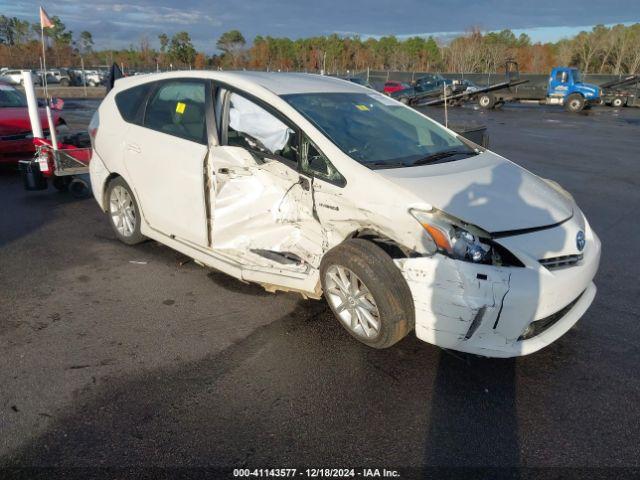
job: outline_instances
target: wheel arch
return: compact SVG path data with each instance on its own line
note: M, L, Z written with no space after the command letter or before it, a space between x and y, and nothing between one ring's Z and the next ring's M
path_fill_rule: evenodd
M107 197L109 185L114 179L122 177L121 175L115 172L111 172L106 178L103 184L102 192L102 201L103 211L106 213L108 210L108 199Z
M390 237L372 228L361 228L350 233L343 241L356 238L365 240L375 244L381 248L393 259L402 258L407 258L411 256L412 250L404 246Z

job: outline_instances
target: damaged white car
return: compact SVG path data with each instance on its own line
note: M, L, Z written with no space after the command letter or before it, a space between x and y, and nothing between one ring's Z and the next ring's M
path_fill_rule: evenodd
M93 193L120 240L131 245L150 238L174 248L201 263L242 280L261 284L268 290L296 291L311 299L324 297L345 329L358 340L377 349L392 346L414 329L419 339L443 347L487 356L506 357L530 354L558 339L578 321L594 299L596 288L593 281L600 259L600 242L570 194L554 182L541 179L509 161L474 144L403 104L351 82L314 75L247 72L193 72L168 73L118 80L89 125L94 150L90 165Z

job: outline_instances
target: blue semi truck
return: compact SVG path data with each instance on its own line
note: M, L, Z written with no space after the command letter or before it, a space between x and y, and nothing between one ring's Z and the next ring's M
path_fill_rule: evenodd
M489 109L508 101L537 101L542 104L553 105L562 105L569 112L579 112L588 107L602 102L602 89L596 85L583 82L580 71L571 67L556 67L551 71L546 87L530 85L517 86L496 91L478 92L476 99L479 106L485 109Z

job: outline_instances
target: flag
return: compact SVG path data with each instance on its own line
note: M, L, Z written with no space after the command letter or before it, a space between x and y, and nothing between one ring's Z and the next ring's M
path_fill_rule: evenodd
M47 28L52 28L55 26L51 19L49 17L46 12L42 6L40 6L40 19L41 27L42 29Z

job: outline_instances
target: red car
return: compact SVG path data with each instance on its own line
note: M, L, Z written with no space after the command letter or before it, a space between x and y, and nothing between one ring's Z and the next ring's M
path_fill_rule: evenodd
M26 98L24 94L9 84L0 82L0 164L17 164L18 160L31 158L35 150L33 143L31 126L28 111ZM49 132L45 108L39 108L40 120L43 128L43 132L47 137ZM52 115L57 132L66 124L58 112L53 111Z
M409 88L412 86L408 84L408 83L396 81L387 81L384 85L383 92L390 95L392 93Z

